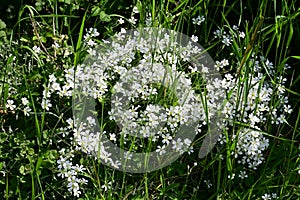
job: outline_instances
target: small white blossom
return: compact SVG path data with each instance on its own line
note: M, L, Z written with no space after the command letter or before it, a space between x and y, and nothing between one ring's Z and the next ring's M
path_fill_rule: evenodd
M264 200L271 200L272 199L270 194L264 194L261 198Z
M20 100L22 100L22 104L25 106L28 105L29 102L27 98L25 97L24 97Z
M7 100L6 107L7 108L11 110L12 112L16 107L16 105L14 105L14 100Z
M134 25L136 24L137 20L138 19L136 19L132 16L128 21Z
M43 98L42 100L41 107L42 105L42 109L44 109L48 111L50 110L48 109L52 107L51 101L50 103L50 100Z
M124 24L125 21L121 18L118 19L119 24Z
M194 42L198 42L198 37L194 35L192 35L191 40Z
M33 49L34 52L38 54L38 53L42 52L41 51L40 47L34 46Z
M244 179L248 177L248 174L247 176L246 171L240 171L239 178Z
M133 8L133 13L139 13L138 9L135 5Z
M207 186L208 189L212 187L212 184L210 180L204 180L204 182Z
M201 23L205 21L205 17L203 16L199 16L196 18L192 18L192 23L196 25L200 25Z
M159 153L159 155L162 155L166 153L165 146L165 145L161 146L158 146L156 150L157 153Z
M25 107L23 110L23 112L25 116L29 116L31 111L31 108L29 107Z
M245 33L243 32L239 32L239 37L241 38L245 38Z

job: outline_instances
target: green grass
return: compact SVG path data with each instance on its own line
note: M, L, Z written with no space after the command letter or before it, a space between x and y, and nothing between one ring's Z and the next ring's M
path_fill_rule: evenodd
M300 114L299 103L300 59L298 43L300 45L300 4L295 0L289 1L251 0L241 1L236 0L219 2L214 0L204 1L185 0L181 1L169 0L158 1L152 0L128 2L124 0L116 1L50 0L46 1L34 0L24 0L10 8L12 12L7 12L8 5L3 5L0 26L0 126L0 199L106 199L223 199L262 199L262 195L276 193L279 199L300 199L300 145L299 140ZM97 28L100 35L94 38L95 43L103 44L102 39L107 39L124 28L128 30L146 26L146 21L153 27L172 29L190 36L198 36L198 43L204 47L215 61L228 60L229 64L220 70L222 76L230 74L237 78L234 82L235 88L225 94L227 102L234 102L234 109L242 115L233 117L230 128L222 130L224 144L219 142L205 158L199 160L198 153L208 128L203 124L201 133L191 142L195 152L190 154L186 153L173 163L159 170L139 174L122 172L104 165L100 159L96 159L74 148L73 133L67 134L68 119L72 117L72 98L61 97L58 93L53 92L50 98L52 105L49 109L41 106L44 90L49 90L49 75L54 74L61 87L66 79L64 70L78 67L86 58L88 47L85 36L89 27ZM256 75L253 55L257 56L258 61L261 55L273 63L274 73L264 61L259 64L262 68L257 95L261 94L264 84L268 82L270 88L278 88L280 82L279 77L286 77L283 96L287 98L292 110L280 124L272 123L271 111L265 112L266 121L259 123L261 135L269 140L269 145L262 153L264 160L256 169L252 169L238 162L241 157L235 158L234 153L238 147L239 138L245 128L255 129L241 119L247 112L245 105L254 87L251 83ZM76 177L88 180L87 184L80 185L81 194L77 198L69 191L67 178L59 176L58 161L61 155L74 164L85 166L85 170ZM121 130L109 116L112 87L118 79L109 82L109 94L97 102L96 109L101 131L116 132ZM154 151L161 141L153 141L132 136L126 138L116 135L117 141L122 148L144 151L149 150ZM167 107L176 104L178 100L171 91L158 85L158 94L148 101L136 102L144 106L154 102ZM208 98L203 79L192 73L193 87L199 95L203 91L202 102L207 103ZM222 38L215 38L214 31L221 29L233 38L228 47L222 42ZM278 106L282 103L275 90L270 96L270 109ZM29 101L27 105L31 110L28 116L24 116L22 100L25 96ZM203 15L206 20L199 25L194 24L192 19ZM246 171L248 177L242 180L239 176L240 171ZM186 63L180 63L178 69L187 72ZM245 37L233 37L239 31L244 31ZM15 109L11 110L8 100L14 100ZM253 107L258 108L260 100L256 99ZM133 16L138 20L135 24L129 21ZM138 14L133 12L133 6L137 6ZM124 25L117 22L121 18L125 20ZM238 25L238 31L234 30L233 25ZM206 112L210 112L209 106L205 106ZM67 149L65 155L61 152L63 148ZM290 65L290 69L286 69L285 64ZM33 48L40 47L40 52ZM60 47L53 47L55 43Z

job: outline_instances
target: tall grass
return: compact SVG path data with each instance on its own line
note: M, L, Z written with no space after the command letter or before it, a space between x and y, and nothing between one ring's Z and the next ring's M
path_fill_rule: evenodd
M95 1L51 0L43 2L39 0L26 0L1 17L6 24L4 28L0 26L1 59L0 82L0 169L0 192L3 199L116 199L275 199L300 199L300 151L299 134L300 112L299 105L300 57L298 49L300 34L300 10L298 1L273 1L269 0L247 1L234 0L221 2L213 0L205 1L184 0L180 1L167 0L159 1L152 0L140 1ZM225 94L228 102L232 96L235 100L235 109L241 115L236 115L230 128L222 130L222 137L212 151L204 159L199 159L198 153L207 130L205 125L192 143L195 152L190 154L186 153L173 163L166 167L152 172L137 174L118 171L103 164L100 160L75 149L73 133L67 128L73 125L67 120L72 117L72 99L62 96L53 91L51 95L51 106L42 105L43 99L47 99L46 91L51 89L50 75L55 75L59 84L63 85L66 78L66 71L78 66L85 60L88 48L86 34L90 28L96 28L100 34L92 40L103 45L102 39L108 39L123 28L130 29L145 27L148 22L151 27L166 28L198 37L198 41L209 53L215 61L228 60L230 64L219 70L224 78L227 73L233 76L235 88ZM258 82L259 86L258 95L262 90L263 84L268 81L275 92L271 96L269 108L275 108L282 103L278 98L277 92L281 85L280 77L286 77L283 96L287 96L291 111L280 124L272 123L272 111L265 115L266 119L259 131L261 135L269 140L269 147L263 153L264 161L255 169L242 165L235 153L239 143L239 138L245 128L253 129L249 123L241 120L247 111L244 105L250 95L255 72L255 59L259 60L261 56L273 63L273 71L265 61L261 63L263 73ZM61 166L69 162L74 166L82 166L87 169L77 173L78 178L85 179L88 183L79 185L81 194L76 196L68 184L72 184L63 170L58 168L61 155L65 159ZM96 106L98 119L101 126L101 131L119 131L116 123L109 119L110 98L99 99ZM155 151L157 142L141 141L132 136L124 145L125 138L116 135L120 146L133 150L142 150L139 144L143 144L146 150ZM157 87L159 94L151 99L164 105L176 104L176 98L171 99L172 94L167 88ZM191 75L194 89L199 93L205 91L202 78ZM224 31L220 38L215 37L215 30L225 31L232 39L228 47L223 41ZM206 19L198 25L192 21L200 15ZM249 177L243 178L239 177L240 171L245 171ZM233 37L237 32L244 32L245 37ZM9 100L14 100L15 109L11 109ZM27 107L31 108L27 117L24 111ZM23 104L22 98L26 98L29 103ZM132 23L132 17L138 20Z

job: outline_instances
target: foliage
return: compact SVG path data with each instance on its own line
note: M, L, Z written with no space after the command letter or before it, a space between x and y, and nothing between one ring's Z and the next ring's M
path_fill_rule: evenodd
M24 0L1 5L0 32L0 121L0 194L3 199L191 199L298 199L300 195L300 162L299 123L300 117L299 100L300 92L299 88L300 74L299 68L300 10L298 1L272 1L268 0L250 1L200 1L186 0L182 1L170 0L157 1L93 0ZM179 159L163 169L147 173L139 174L127 173L108 167L80 148L74 131L75 121L72 112L72 76L76 75L80 66L97 45L103 45L105 40L116 34L126 30L149 26L168 29L184 33L203 46L215 60L216 67L222 75L222 81L220 85L206 83L206 90L203 81L193 69L181 63L179 69L190 76L195 93L203 95L212 106L215 98L225 98L220 94L211 94L210 89L217 87L226 89L225 117L222 133L216 146L205 158L199 159L198 153L208 127L205 121L199 127L196 139L191 143L193 151L183 154ZM126 149L141 150L139 145L146 144L146 140L136 141L134 137L123 138L117 134L118 126L110 117L110 104L109 99L113 92L112 87L117 80L109 76L105 82L109 89L105 95L97 97L97 119L112 141L127 142ZM150 95L151 102L137 102L141 105L157 102L169 109L178 101L169 90L159 85L151 85L159 92ZM129 65L142 60L143 54L134 54ZM156 151L156 145L165 140L161 138L149 147Z

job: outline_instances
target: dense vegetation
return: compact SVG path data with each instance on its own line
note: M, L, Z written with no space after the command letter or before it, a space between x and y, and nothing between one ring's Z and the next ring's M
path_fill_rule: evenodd
M160 0L131 1L121 0L28 0L18 1L3 1L0 6L0 144L0 194L2 199L176 199L300 199L300 101L300 2L296 0L287 1L265 0L228 1ZM138 46L140 41L132 40L129 46L122 44L126 30L137 29L152 27L186 34L192 42L202 44L214 61L214 67L221 75L221 80L205 81L198 70L188 63L184 54L164 54L159 51L151 52L147 41ZM99 134L88 132L95 124L99 124L99 133L106 135L111 143L133 152L153 151L163 156L168 145L181 155L177 160L160 169L142 173L125 172L116 169L121 163L112 162L112 157L98 140ZM95 112L89 116L83 115L85 122L74 118L74 89L92 92L90 97L96 101ZM198 156L201 145L213 121L210 117L221 107L222 120L218 124L219 137L217 143L209 154L202 158ZM178 127L185 123L191 112L199 119L194 139L172 140ZM161 66L169 66L171 75L184 74L184 79L177 78L167 86L157 83L142 85L139 80L160 77L165 69ZM192 87L191 98L192 106L197 106L196 101L201 103L201 107L185 107L180 105L181 99L172 92L172 86L179 90ZM111 100L116 91L129 96L132 106L128 112L113 106L117 104L117 100ZM111 37L125 46L107 50L99 58L94 52L107 44ZM151 57L157 64L149 76L139 76L131 71L135 68L148 71L146 64ZM126 73L133 80L137 89L133 95L119 81ZM165 123L163 129L151 134L150 130L161 122ZM88 64L98 67L107 66L105 70L89 68ZM132 133L143 134L144 138L139 138ZM165 35L160 44L164 43L169 38ZM157 116L163 108L165 113ZM85 81L93 84L84 86ZM176 80L181 84L176 86Z

